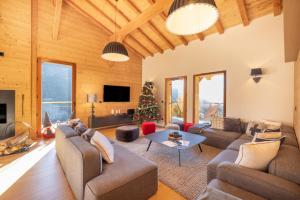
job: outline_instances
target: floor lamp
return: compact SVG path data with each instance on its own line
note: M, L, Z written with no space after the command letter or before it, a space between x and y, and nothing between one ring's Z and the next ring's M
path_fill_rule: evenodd
M87 103L91 103L91 116L89 118L89 127L93 128L92 127L93 118L95 117L94 113L95 115L95 108L94 103L97 103L97 95L95 94L87 94Z

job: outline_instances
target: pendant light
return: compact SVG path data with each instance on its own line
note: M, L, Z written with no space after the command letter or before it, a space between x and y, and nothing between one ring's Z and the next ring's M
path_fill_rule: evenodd
M129 60L129 58L127 50L125 46L121 43L116 41L116 30L117 12L117 1L119 0L116 0L115 11L115 41L111 42L108 43L104 48L102 54L102 58L109 61L118 62L124 62Z
M166 22L166 26L169 31L174 34L179 35L189 35L196 34L202 32L206 30L216 23L219 17L219 13L216 7L214 0L174 0L169 10L168 16Z

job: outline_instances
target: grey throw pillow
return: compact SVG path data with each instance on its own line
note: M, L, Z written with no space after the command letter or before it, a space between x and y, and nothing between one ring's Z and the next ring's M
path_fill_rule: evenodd
M283 136L279 138L255 138L255 141L253 142L258 142L273 141L280 141L280 145L282 145L284 142L286 138L286 136Z
M80 122L74 127L74 130L80 135L84 133L88 128L83 124Z
M241 120L238 118L224 118L224 128L222 128L226 131L229 131L241 133L242 132L241 125Z
M82 135L81 133L81 137L85 140L89 142L91 141L91 139L93 136L96 130L92 129L87 129Z

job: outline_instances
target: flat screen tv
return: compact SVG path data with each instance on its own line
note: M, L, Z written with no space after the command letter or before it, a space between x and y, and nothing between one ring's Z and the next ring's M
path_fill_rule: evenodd
M103 101L106 102L129 102L130 100L130 87L124 86L120 86L104 85Z

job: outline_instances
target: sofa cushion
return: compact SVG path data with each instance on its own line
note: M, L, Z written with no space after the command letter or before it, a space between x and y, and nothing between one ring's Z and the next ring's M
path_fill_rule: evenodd
M103 172L101 176L96 177L88 182L85 188L85 199L94 200L99 199L103 200L120 199L124 200L139 199L146 199L155 193L157 189L157 166L153 163L139 156L116 144L114 144L115 154L114 163L110 164L104 164L103 168Z
M221 163L225 161L227 161L233 163L234 163L238 155L238 151L231 150L227 149L229 150L225 150L220 153L208 163L207 168L207 182L208 184L211 180L216 178L217 176L217 166Z
M246 133L247 127L248 126L248 122L242 121L241 122L241 129L242 133Z
M293 127L291 126L282 124L280 128L280 131L283 132L288 133L295 134L295 131Z
M218 165L217 174L217 178L230 184L250 192L262 197L272 200L300 200L300 186L297 184L277 176L257 170L252 169L234 164L226 162L222 162L222 163Z
M282 135L285 136L285 140L283 144L288 145L289 145L299 148L296 136L294 133L286 132L282 132Z
M246 134L242 134L239 138L240 139L249 140L249 142L252 141L253 137L254 136L250 136Z
M300 185L300 150L295 147L288 145L282 145L275 159L270 163L269 168L269 173L291 181Z
M76 136L78 136L78 133L73 129L67 125L61 125L58 127L58 131L55 133L60 134L61 134L65 137L63 138L68 138Z
M240 133L242 132L241 127L241 120L238 118L226 118L228 117L224 118L224 131L231 131Z
M102 160L101 155L94 146L84 140L79 136L75 136L68 139L64 141L56 141L58 142L62 142L63 147L63 151L57 152L67 179L71 187L76 199L83 199L84 194L84 190L86 183L95 177L100 176L102 169Z
M226 196L220 196L220 198L215 198L215 200L225 199L228 200L234 199L253 200L265 200L265 198L263 198L252 193L235 186L232 185L228 183L218 179L213 179L208 185L208 189L215 189L220 190L237 198L234 198L230 197L226 198ZM206 198L209 199L211 198Z
M207 128L201 133L208 139L203 142L203 143L208 145L223 149L224 149L236 139L241 136L241 133L234 132L221 130L219 129Z
M269 164L272 160L277 154L279 150L280 146L280 141L267 141L265 142L254 142L242 144L240 147L238 156L235 162L235 164L237 164L246 167L258 170L266 170Z
M241 145L245 143L251 142L251 140L239 139L236 140L230 144L227 148L228 149L232 150L239 151L240 145Z

